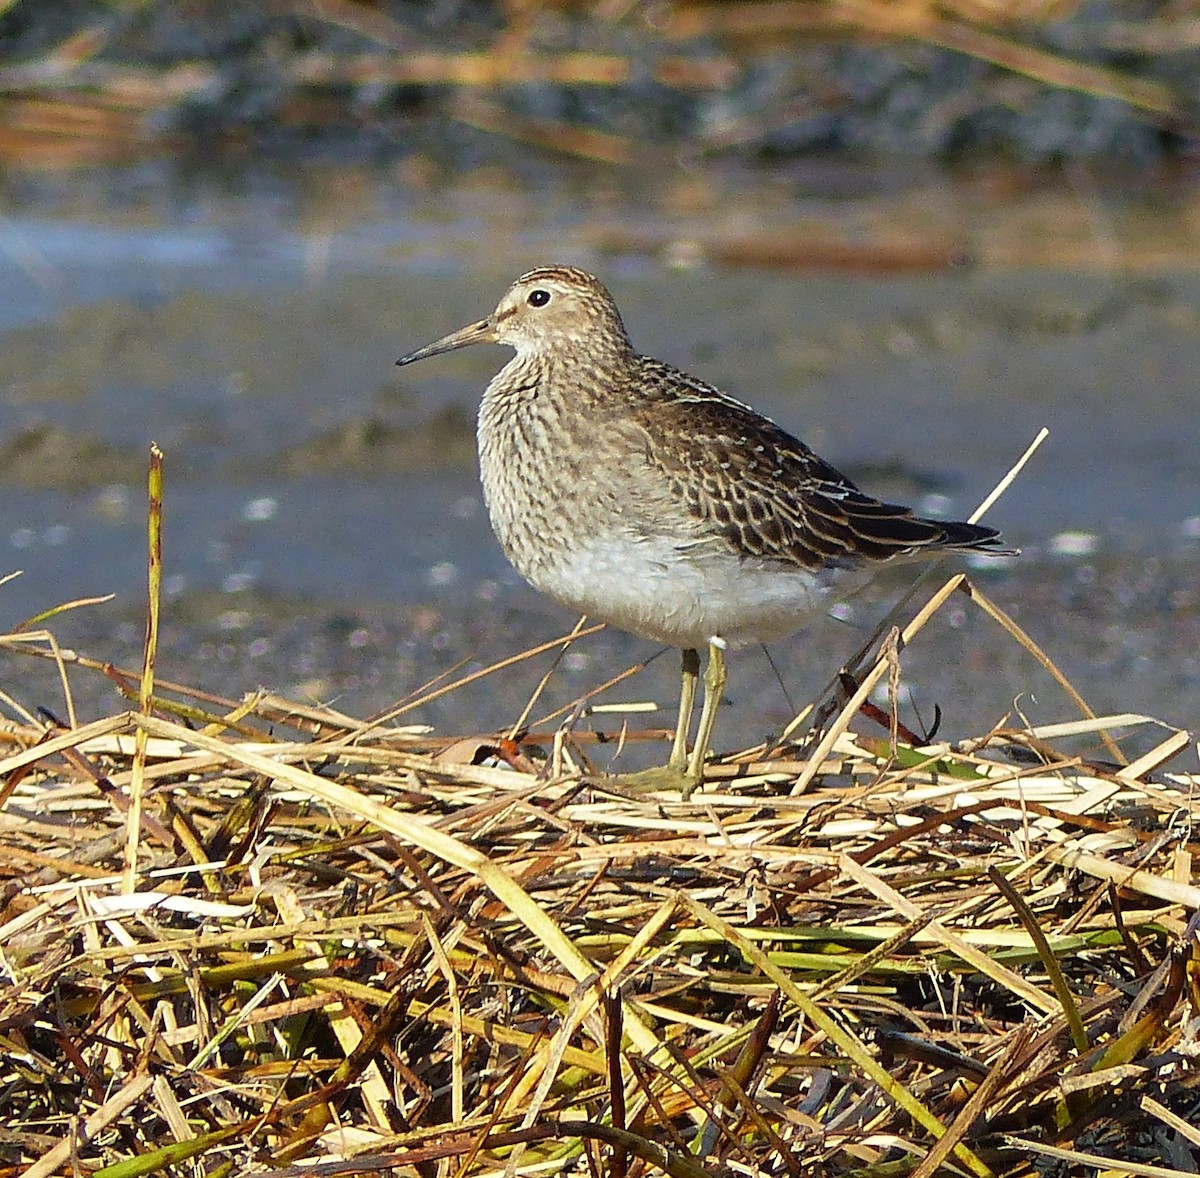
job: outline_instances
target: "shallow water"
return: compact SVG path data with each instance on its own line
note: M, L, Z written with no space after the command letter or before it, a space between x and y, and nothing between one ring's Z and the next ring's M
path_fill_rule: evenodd
M1058 236L1048 231L1055 196L1042 188L1001 198L933 176L790 179L680 176L640 191L572 173L459 181L336 170L168 184L156 169L10 184L0 243L0 476L0 571L25 570L0 590L0 627L66 599L112 592L117 600L56 622L55 630L97 657L133 663L139 649L144 571L144 464L151 439L166 451L167 638L161 674L236 695L259 684L331 698L352 713L383 706L462 658L470 665L565 631L573 621L520 585L491 539L475 480L472 430L477 395L506 353L485 347L396 371L394 357L487 312L516 272L545 260L584 263L610 282L638 347L683 365L770 413L875 493L966 516L1044 424L1052 437L989 516L1025 554L1014 568L979 575L1101 710L1145 709L1179 724L1200 718L1200 444L1200 284L1189 192L1140 200L1120 190L1090 198L1106 214L1091 257L1080 249L1079 190L1058 193ZM939 702L955 735L992 722L1020 696L1032 719L1061 719L1071 711L1009 640L967 608L914 644L905 676L926 716ZM704 263L714 243L807 239L912 246L948 242L972 264L888 274L865 260L854 273ZM883 606L889 585L851 607L852 628L829 623L773 652L797 703L823 683ZM761 654L746 652L737 661L723 740L754 739L786 718L790 707ZM545 664L424 710L417 716L452 728L510 721ZM562 703L653 648L607 633L569 657L549 695ZM620 697L670 699L676 659L668 654ZM3 669L7 690L25 702L29 683L59 711L50 681L23 662ZM82 709L111 706L102 680L79 683Z

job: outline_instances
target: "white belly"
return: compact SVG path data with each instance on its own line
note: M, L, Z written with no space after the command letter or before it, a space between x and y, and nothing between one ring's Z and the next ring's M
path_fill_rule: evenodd
M715 637L735 646L774 640L791 634L825 612L836 596L853 590L868 578L841 570L811 571L742 560L711 550L681 550L679 545L656 536L612 545L599 540L575 542L569 560L525 573L535 587L568 607L632 633L681 648L702 648Z

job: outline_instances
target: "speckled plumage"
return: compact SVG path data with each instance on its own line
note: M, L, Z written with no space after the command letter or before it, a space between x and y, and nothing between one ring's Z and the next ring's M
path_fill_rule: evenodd
M489 317L402 358L402 364L482 341L510 345L517 353L487 385L478 415L478 444L483 487L492 525L510 561L532 585L565 605L640 635L688 650L776 639L796 630L826 609L830 598L857 589L883 562L927 557L944 550L1001 553L995 529L966 523L933 521L871 497L781 427L712 386L634 350L612 297L596 278L576 268L554 266L529 271L515 282Z

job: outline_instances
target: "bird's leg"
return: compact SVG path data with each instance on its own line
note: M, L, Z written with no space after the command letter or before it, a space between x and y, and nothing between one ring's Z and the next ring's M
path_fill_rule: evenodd
M652 791L679 789L685 801L696 784L692 779L688 758L688 740L700 671L699 652L692 647L682 650L682 677L679 710L673 747L666 765L618 775L607 780L606 786L618 793L633 796Z
M709 646L709 658L704 677L705 692L696 740L687 769L687 781L683 790L683 796L686 801L695 788L702 783L704 766L716 718L716 713L722 697L727 680L727 670L724 655L724 642L719 639L712 639Z
M687 745L694 705L697 684L699 677L699 653L694 647L682 650L682 678L680 699L676 730L672 749L667 765L669 769L683 773L688 765L688 750Z

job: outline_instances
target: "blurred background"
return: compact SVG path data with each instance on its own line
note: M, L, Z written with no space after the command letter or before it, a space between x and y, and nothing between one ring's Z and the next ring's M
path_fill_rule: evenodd
M1200 720L1200 240L1195 99L1200 90L1200 3L828 0L711 3L214 0L0 0L0 577L0 634L68 599L116 595L53 620L58 638L96 659L137 667L145 622L145 464L152 439L166 451L166 598L159 675L234 697L259 685L366 716L443 674L459 675L568 631L575 620L522 586L491 539L474 471L474 407L506 352L480 348L397 372L396 356L489 312L514 276L541 262L581 263L609 283L638 348L681 365L769 413L874 493L959 517L969 514L1044 424L1051 438L988 517L1025 551L1017 563L972 571L1100 711L1140 710L1185 726ZM967 600L945 611L904 657L906 721L919 728L939 706L952 739L1017 712L1035 723L1074 717L1061 691ZM906 582L902 576L839 608L835 619L772 649L783 684L758 650L738 655L719 739L727 747L774 730L830 678ZM512 721L546 667L546 657L418 709L411 718L470 732ZM656 652L643 642L608 631L571 650L546 694L545 712ZM27 706L64 707L52 666L5 652L0 687ZM678 662L670 653L606 699L658 699L670 724ZM71 679L82 719L120 705L108 679L83 673Z

